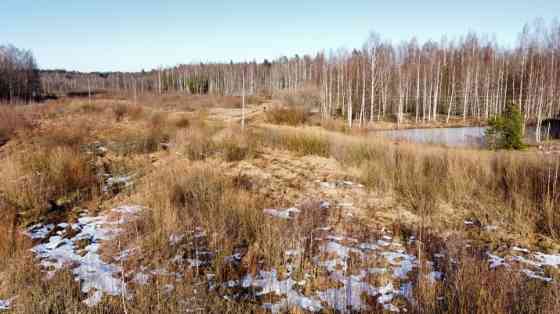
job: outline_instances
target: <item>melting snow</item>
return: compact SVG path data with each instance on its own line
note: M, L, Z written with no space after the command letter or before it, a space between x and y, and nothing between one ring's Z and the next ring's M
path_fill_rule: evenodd
M535 258L544 266L551 266L556 267L560 265L560 255L550 255L539 252L535 254Z
M393 275L398 278L404 279L407 278L407 274L416 266L416 259L414 256L402 253L403 252L383 252L382 254L389 262L393 267L394 265L393 271Z
M106 179L106 184L107 185L103 186L102 191L106 193L110 191L114 188L119 188L119 189L132 187L134 184L134 175L127 175L129 176L123 175L125 176L120 176L110 177Z
M6 311L10 309L12 303L15 298L15 297L5 300L1 300L0 298L0 311Z
M487 251L487 255L490 259L490 266L491 268L495 268L501 266L506 265L505 262L504 258L500 257L501 256L494 255L488 252Z
M443 276L443 273L438 271L433 271L428 274L428 278L429 278L431 282L435 282L441 280Z
M32 239L42 239L46 238L51 231L55 228L55 224L41 225L43 224L38 224L28 228L26 234L27 235Z
M548 282L552 281L552 278L548 277L545 277L531 270L527 269L520 270L528 276L528 277L541 280Z
M83 302L89 306L95 306L101 299L103 294L118 295L126 292L123 282L119 278L122 270L119 266L103 261L99 253L101 241L113 239L119 231L114 225L122 224L127 220L123 217L117 221L110 220L108 216L100 216L94 217L82 216L76 224L72 224L72 228L78 232L72 238L59 235L52 236L44 243L37 245L31 249L41 261L41 265L47 269L47 278L52 278L57 271L66 266L73 267L72 271L77 280L81 281L81 292L91 295ZM122 206L112 210L112 212L129 215L134 215L142 209L137 206ZM31 238L37 239L43 237L47 228L35 227L28 231ZM84 241L88 244L84 247L80 247L79 243Z
M301 210L297 208L293 207L285 209L264 209L263 212L268 215L283 219L291 219L293 215L290 215L293 213L294 215L301 212Z
M290 278L283 280L278 280L276 270L270 271L261 271L257 277L253 278L248 275L242 280L243 287L255 287L263 289L256 295L265 295L271 293L284 297L277 304L265 304L265 308L270 309L273 313L277 313L290 307L295 305L305 310L316 312L322 309L322 307L319 301L313 298L304 296L293 288L297 283L297 282Z
M528 249L516 247L512 247L512 251L524 253L522 255L515 255L503 257L487 252L490 262L490 267L495 268L501 266L510 267L513 262L521 263L530 267L520 270L530 278L542 280L548 282L552 281L553 279L544 275L544 267L553 267L558 268L560 265L560 255L554 255L537 252L532 254Z
M171 245L175 245L179 243L185 236L184 234L171 234L169 238L169 241Z

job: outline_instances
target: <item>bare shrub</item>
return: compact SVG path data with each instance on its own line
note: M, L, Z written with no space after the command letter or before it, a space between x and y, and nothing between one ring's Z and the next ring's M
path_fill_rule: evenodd
M113 113L117 122L121 121L126 117L132 120L138 120L144 117L146 113L143 106L138 105L134 105L123 103L118 103L113 106Z
M182 117L175 121L175 126L178 128L186 128L190 126L191 124L190 120L186 117Z
M222 153L224 159L229 162L240 161L249 158L255 157L257 154L257 147L256 136L252 131L248 130L244 132L237 130L239 134L229 134L224 138L215 144Z
M294 126L303 124L308 121L309 113L305 108L301 107L275 107L266 111L266 118L268 122L276 124L284 124Z
M115 105L114 105L112 109L116 120L118 122L122 121L123 119L126 115L128 111L129 107L129 106L123 103L119 103Z
M273 95L273 98L279 99L281 101L286 105L290 107L318 108L321 103L320 92L317 87L307 86L303 88L296 91L288 90L290 91L280 91Z
M206 129L196 128L189 128L184 131L179 135L178 144L178 149L187 156L190 160L203 160L215 154L217 150L216 149L215 144L212 140L211 135Z

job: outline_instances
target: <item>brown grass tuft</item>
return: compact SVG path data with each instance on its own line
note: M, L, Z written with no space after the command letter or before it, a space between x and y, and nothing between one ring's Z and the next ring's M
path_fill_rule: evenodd
M309 114L307 110L301 107L274 107L266 111L266 119L269 123L278 124L284 124L294 126L303 124L307 122L309 117Z
M31 123L29 119L25 115L14 108L14 107L6 105L0 105L0 146L2 145L14 136L18 130L27 129L31 127Z

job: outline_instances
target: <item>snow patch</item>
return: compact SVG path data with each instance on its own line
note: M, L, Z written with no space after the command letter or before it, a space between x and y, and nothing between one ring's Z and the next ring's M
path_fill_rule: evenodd
M283 219L292 219L295 214L297 214L301 212L301 210L297 208L293 207L285 209L264 209L263 212L268 215Z
M143 209L138 206L121 206L112 210L113 213L121 214L120 220L111 220L107 214L95 217L85 216L80 217L77 223L70 225L78 233L72 237L67 237L60 235L51 236L43 243L36 245L31 249L40 261L41 266L47 269L47 279L52 278L56 272L64 267L72 267L72 271L76 279L81 282L81 292L91 295L83 302L89 306L94 306L99 303L105 293L114 296L127 293L120 276L122 272L121 266L103 261L99 252L100 246L103 241L114 239L120 230L114 226L125 223L130 217ZM49 229L49 225L42 227L35 227L29 231L31 238L39 238ZM124 259L132 252L125 250L118 254L116 259Z
M12 298L5 300L1 300L0 298L0 311L6 311L11 309L11 306L16 297L12 297Z

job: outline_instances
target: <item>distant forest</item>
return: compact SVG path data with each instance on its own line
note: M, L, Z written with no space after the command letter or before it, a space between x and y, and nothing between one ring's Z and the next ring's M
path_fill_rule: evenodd
M323 117L339 116L359 124L382 119L391 116L399 120L406 114L418 121L427 121L457 116L465 118L486 119L501 113L508 102L515 102L522 111L525 122L532 122L557 115L560 109L560 24L556 22L548 23L538 20L523 27L514 47L501 46L490 36L471 33L457 39L446 38L421 44L415 39L394 44L373 32L361 48L350 50L343 49L311 55L284 57L262 62L188 64L133 73L83 73L52 70L41 72L41 88L44 93L62 95L70 92L113 91L137 95L173 93L199 94L240 95L243 84L247 94L273 94L282 90L297 91L303 88L315 91ZM9 88L2 82L2 95L22 95L28 98L38 87L21 83L17 89ZM34 70L27 73L34 79Z
M41 96L41 84L39 72L33 55L30 51L21 49L11 46L0 46L0 102L6 102L10 103L14 101L22 101L29 102Z

